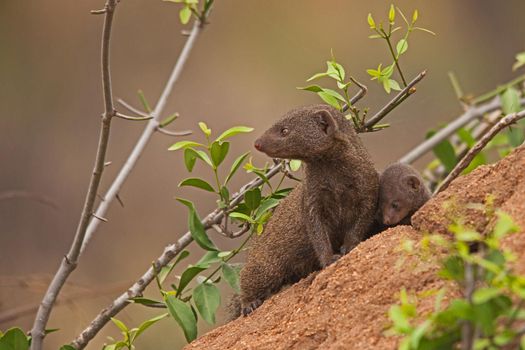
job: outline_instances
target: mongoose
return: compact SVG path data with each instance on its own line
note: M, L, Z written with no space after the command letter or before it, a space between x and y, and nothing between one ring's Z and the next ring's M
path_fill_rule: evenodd
M411 225L411 216L426 202L430 199L431 195L430 191L425 185L421 177L417 171L409 165L398 163L394 163L387 167L380 176L380 180L378 212L378 219L380 223L386 226L393 226L398 224Z
M261 235L255 238L240 276L241 291L240 302L243 314L247 315L262 304L264 300L281 289L283 285L296 282L314 271L329 265L340 257L339 252L346 253L364 239L374 219L378 195L378 175L367 153L352 124L338 110L326 105L312 105L291 110L255 141L255 148L273 158L302 160L305 165L305 178L278 206Z

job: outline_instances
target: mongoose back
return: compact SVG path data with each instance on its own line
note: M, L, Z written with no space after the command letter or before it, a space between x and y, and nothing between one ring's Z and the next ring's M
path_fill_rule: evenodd
M431 197L431 193L424 183L421 177L417 171L409 165L398 163L394 163L387 167L380 176L379 202L378 207L379 219L384 226L392 226L400 224L410 225L411 216Z
M278 206L261 236L255 238L240 276L241 293L240 302L243 315L249 314L271 295L279 291L283 285L296 282L311 273L332 263L340 256L339 251L348 252L363 240L373 221L377 206L378 190L378 175L367 153L352 124L338 110L326 105L312 105L291 110L255 141L255 148L271 157L302 160L305 165L305 178Z

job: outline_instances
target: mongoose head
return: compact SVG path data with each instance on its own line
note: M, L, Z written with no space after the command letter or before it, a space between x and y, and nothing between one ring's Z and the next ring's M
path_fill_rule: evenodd
M380 179L379 201L380 219L384 225L391 226L398 224L406 218L408 218L429 199L430 194L416 170L407 165L397 163L390 166L381 174Z
M262 135L256 140L254 145L256 149L274 158L308 160L319 158L333 152L333 147L339 142L344 141L343 132L347 134L356 133L349 123L338 110L327 105L314 105L302 107L292 110L286 114Z

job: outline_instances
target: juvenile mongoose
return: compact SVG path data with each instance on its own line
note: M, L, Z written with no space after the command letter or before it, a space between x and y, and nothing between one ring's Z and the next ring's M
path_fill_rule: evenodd
M423 182L423 180L417 171L409 165L398 163L394 163L386 168L380 176L380 182L378 212L378 218L381 223L386 226L393 226L398 224L411 225L411 217L431 196L430 192Z
M310 273L326 266L337 260L339 251L346 253L363 240L373 221L376 210L378 194L378 175L362 143L350 122L338 110L326 105L314 105L295 109L289 112L255 141L255 148L271 157L302 160L305 165L305 179L279 204L261 236L256 237L240 275L241 294L240 301L243 315L247 315L255 309L267 298L278 291L283 285L296 282Z

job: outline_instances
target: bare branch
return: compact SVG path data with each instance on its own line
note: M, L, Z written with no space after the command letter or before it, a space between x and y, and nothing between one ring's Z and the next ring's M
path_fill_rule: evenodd
M237 231L234 232L230 231L225 227L219 224L214 224L210 227L212 228L218 233L226 237L231 238L236 238L241 236L245 233L249 231L250 227L249 223L244 223L241 227L241 229ZM226 216L224 220L227 220Z
M166 246L161 256L158 257L153 264L132 286L113 301L110 305L100 312L90 324L71 344L77 349L82 349L87 345L112 317L116 315L130 303L129 299L140 296L146 288L154 279L156 274L161 268L165 266L187 246L193 241L190 231L180 237L176 243ZM263 180L257 177L245 185L236 193L232 197L229 208L234 208L243 200L245 192L263 184ZM225 216L224 210L216 209L205 217L202 221L205 229L209 229L215 224L219 224ZM283 164L282 162L271 167L265 175L269 179L278 174L281 170Z
M100 203L95 214L104 218L111 204L134 168L137 162L150 139L159 126L161 116L174 86L182 72L183 68L189 57L191 51L203 27L200 21L195 21L190 35L187 39L179 57L155 107L150 116L154 118L149 120L143 131L143 132L117 176L106 193L104 202ZM97 220L91 220L88 227L82 247L81 252L83 252L89 243L100 222ZM138 110L132 107L119 99L120 104L138 114Z
M441 129L431 137L414 148L399 160L400 163L410 164L417 160L432 149L441 142L449 137L459 129L474 119L480 118L485 114L501 108L499 97L496 97L488 103L481 105L472 107L460 116L452 121L445 127ZM520 103L521 105L525 104L525 98L521 98Z
M522 112L510 114L504 117L493 126L467 153L458 163L441 184L435 192L436 194L446 189L455 178L469 165L472 160L486 145L500 130L508 126L525 117L525 110L520 111Z
M94 168L80 219L73 242L67 255L63 258L60 266L49 286L45 294L37 313L31 332L32 339L31 350L41 350L42 348L45 328L56 299L68 277L77 265L87 228L91 218L104 166L105 158L109 140L111 120L114 115L114 108L112 95L109 56L111 31L113 20L113 16L116 5L116 0L107 0L105 7L105 18L102 39L102 52L101 56L102 74L102 82L104 98L105 111L103 115L101 129Z
M364 125L366 129L371 130L373 126L383 119L384 117L400 104L407 98L411 96L416 90L415 90L414 86L426 76L426 71L423 71L417 76L402 90L389 102L379 111L367 121L366 121Z
M368 90L368 88L363 84L358 81L352 77L350 77L350 80L356 84L359 88L360 89L349 101L351 105L353 105L365 96ZM342 108L343 113L344 112L348 110L350 106L349 105L345 103Z

